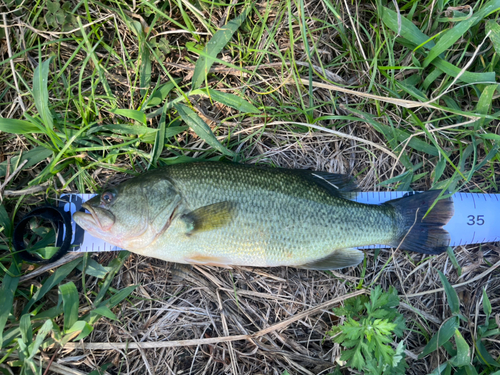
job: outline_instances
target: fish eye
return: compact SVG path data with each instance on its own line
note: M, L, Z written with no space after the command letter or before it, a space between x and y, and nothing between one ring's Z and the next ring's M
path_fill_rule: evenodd
M105 191L101 196L101 203L106 204L110 204L115 198L116 194L110 191Z

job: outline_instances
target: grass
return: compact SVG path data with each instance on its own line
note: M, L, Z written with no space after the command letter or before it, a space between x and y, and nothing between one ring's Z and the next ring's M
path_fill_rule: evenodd
M355 290L357 286L397 288L407 327L403 339L409 373L420 374L451 366L450 373L460 373L457 347L485 351L498 363L498 337L489 325L499 300L498 248L494 243L455 248L453 253L430 257L389 250L370 251L363 266L331 273L286 269L250 269L185 268L125 253L88 255L28 279L36 267L22 263L10 252L12 227L30 209L67 192L92 192L108 182L115 183L151 168L196 159L222 160L355 174L362 190L443 190L498 193L500 135L498 89L500 40L499 1L460 2L453 0L390 2L305 1L243 2L211 1L40 1L30 4L16 0L4 0L1 5L0 54L0 273L2 280L0 308L0 372L11 373L148 373L323 373L333 372L344 348L325 338L339 317L313 308ZM434 336L451 320L459 331L446 346L419 356ZM302 313L304 317L254 339L226 342L217 338L255 333ZM453 284L462 283L454 306L444 304L439 271ZM483 363L478 373L494 373L496 365ZM71 343L76 339L97 345L87 350ZM99 349L99 343L116 343L120 349ZM148 348L127 349L129 343L148 343ZM163 347L156 343L180 341L179 346ZM206 340L191 346L181 340ZM491 309L480 307L487 296Z

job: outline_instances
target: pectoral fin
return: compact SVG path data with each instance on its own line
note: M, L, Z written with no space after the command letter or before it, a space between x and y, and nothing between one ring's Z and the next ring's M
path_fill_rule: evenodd
M235 211L235 204L231 202L222 202L202 207L201 207L182 216L182 220L186 223L187 229L187 235L191 235L200 232L207 231L222 227L228 224L233 218Z
M302 265L297 267L306 269L321 270L331 270L354 266L360 263L364 258L364 253L359 250L351 248L346 248L344 249L337 249L327 256L323 258Z

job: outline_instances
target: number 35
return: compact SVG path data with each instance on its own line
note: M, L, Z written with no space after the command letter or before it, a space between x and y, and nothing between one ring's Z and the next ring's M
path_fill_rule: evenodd
M469 215L467 216L468 220L467 224L471 226L474 225L478 225L480 226L484 224L484 215L479 215L475 216L473 215Z

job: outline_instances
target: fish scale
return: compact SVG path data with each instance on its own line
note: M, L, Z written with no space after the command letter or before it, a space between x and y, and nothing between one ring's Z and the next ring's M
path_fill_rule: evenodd
M342 187L350 180L344 176L332 175L319 172L264 168L234 164L205 162L174 165L151 171L119 185L113 192L115 200L107 206L98 195L87 204L94 214L85 216L86 221L97 220L100 213L114 215L115 225L109 232L97 233L100 229L82 220L84 214L75 216L75 220L87 230L95 230L92 234L120 247L145 255L181 263L195 263L225 266L235 265L258 266L300 266L314 268L323 268L316 262L326 259L324 267L346 266L362 260L362 252L350 248L375 244L393 244L409 229L408 217L415 217L414 212L404 213L401 204L368 205L345 199L335 185ZM148 218L137 207L137 199L147 200ZM137 227L148 227L144 234L139 234Z

